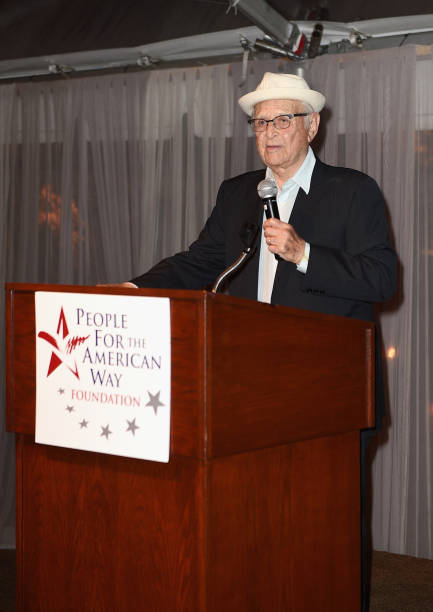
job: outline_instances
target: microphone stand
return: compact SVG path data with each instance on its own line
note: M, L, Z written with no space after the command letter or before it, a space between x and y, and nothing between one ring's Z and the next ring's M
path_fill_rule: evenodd
M242 265L245 260L251 253L251 248L249 248L244 250L235 262L234 262L225 270L219 275L212 289L212 293L217 293L218 289L222 282L238 268Z
M242 266L247 257L253 254L255 250L253 247L259 228L255 223L246 223L240 234L244 247L244 248L240 256L226 269L218 276L212 289L212 293L217 293L220 286L223 281L240 267Z

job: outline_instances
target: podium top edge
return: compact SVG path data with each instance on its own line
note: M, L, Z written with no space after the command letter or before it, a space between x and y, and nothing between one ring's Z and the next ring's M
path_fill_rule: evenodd
M47 292L82 293L87 293L115 295L129 295L150 296L202 300L209 292L202 290L143 288L135 288L123 287L119 285L79 285L35 283L7 282L3 286L6 292L24 293Z
M364 320L345 317L344 316L299 309L278 304L270 304L251 299L223 294L216 294L206 290L146 288L131 288L118 286L50 284L39 283L5 282L4 287L5 291L11 293L34 293L38 291L74 293L89 293L104 295L113 295L163 297L171 299L180 299L184 301L214 303L222 303L245 308L262 309L296 317L328 321L347 321L349 325L360 325L365 328L374 328L374 323Z

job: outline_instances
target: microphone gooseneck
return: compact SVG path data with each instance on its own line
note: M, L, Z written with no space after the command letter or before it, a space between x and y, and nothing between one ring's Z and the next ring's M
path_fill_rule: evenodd
M240 236L244 246L244 248L240 256L226 269L218 276L212 289L212 293L216 293L224 280L225 280L239 268L240 268L246 259L254 253L255 249L253 245L259 229L257 225L252 223L246 223L240 232Z

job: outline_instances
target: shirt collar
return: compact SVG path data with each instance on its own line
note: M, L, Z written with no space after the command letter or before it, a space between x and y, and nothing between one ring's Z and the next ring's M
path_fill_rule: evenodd
M293 177L287 180L282 186L281 193L293 186L294 183L303 189L306 194L308 194L310 189L311 179L316 160L315 156L310 146L309 145L307 154L302 164ZM266 174L266 178L272 178L275 182L275 179L271 169L267 166Z

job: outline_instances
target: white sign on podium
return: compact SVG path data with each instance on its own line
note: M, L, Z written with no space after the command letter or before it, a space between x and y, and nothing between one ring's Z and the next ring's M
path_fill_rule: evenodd
M35 292L36 322L36 442L77 449L164 462L169 461L171 358L170 304L169 298L71 293Z

